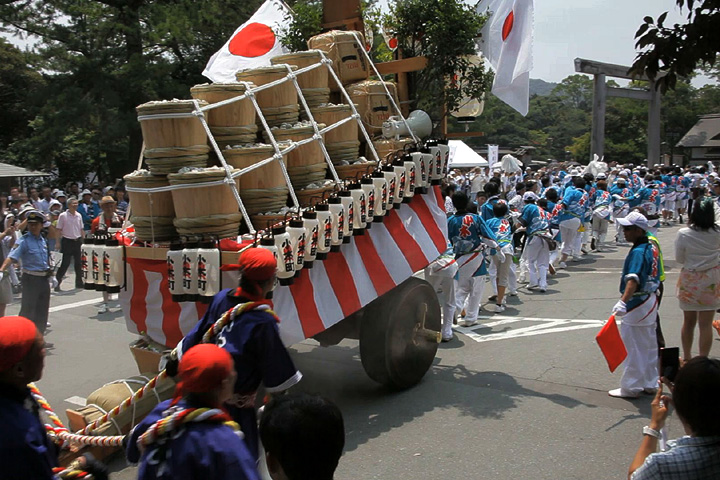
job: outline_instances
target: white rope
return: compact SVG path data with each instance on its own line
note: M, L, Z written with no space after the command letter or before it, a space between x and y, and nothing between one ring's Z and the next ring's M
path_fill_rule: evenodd
M318 141L322 152L329 169L336 184L340 184L340 180L331 159L322 136L325 132L344 124L339 122L320 131L312 113L307 103L301 88L299 86L296 79L293 79L293 83L298 93L298 97L301 102L304 109L313 128L314 134L311 138ZM321 51L321 62L312 66L320 66L325 65L330 70L332 70L331 66L332 61L326 58ZM291 68L286 65L289 70Z
M371 65L374 73L379 78L384 89L392 105L395 109L415 142L419 144L420 140L414 133L410 127L406 119L399 108L390 92L382 78L374 63L366 50L362 47L362 51L367 60L369 65ZM363 45L355 31L351 32L359 45Z
M341 93L350 107L361 131L368 145L375 160L380 164L380 159L370 137L367 132L359 114L353 102L336 73L328 63L327 65L329 73L332 77L339 87ZM321 52L322 59L327 59L325 52ZM359 46L364 44L358 40L358 41Z
M123 435L121 429L119 425L116 421L114 417L107 418L115 427L118 433L118 435ZM107 415L108 412L98 405L93 403L86 405L87 406L94 407L98 409L103 415ZM134 411L133 413L133 423L134 421Z

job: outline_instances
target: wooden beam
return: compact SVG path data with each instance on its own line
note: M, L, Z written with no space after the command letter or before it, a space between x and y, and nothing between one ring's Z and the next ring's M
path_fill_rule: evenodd
M645 90L631 89L625 88L611 87L607 87L607 97L614 97L625 98L649 101L652 95L649 91Z
M347 29L360 31L364 37L364 32L358 29L363 25L363 21L361 17L352 18L325 23L321 24L323 29Z
M484 132L452 132L445 135L448 138L453 138L474 137L480 137L484 136Z
M583 73L595 75L599 74L603 74L607 76L628 79L634 78L627 73L630 67L584 59L576 58L574 61L575 67L575 71L579 73ZM637 80L649 80L644 74L642 77L636 77Z
M426 67L428 62L427 57L414 57L386 62L376 64L379 73L383 75L404 73L422 70Z
M603 157L604 153L605 131L606 96L607 92L606 83L606 74L599 73L594 75L594 89L592 115L591 148L590 155L591 161L595 153L599 157Z

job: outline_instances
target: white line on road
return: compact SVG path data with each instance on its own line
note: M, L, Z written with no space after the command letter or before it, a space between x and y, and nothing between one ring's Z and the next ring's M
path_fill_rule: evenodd
M97 299L93 299L80 301L68 304L59 305L49 308L49 312L51 313L65 310L70 309L77 307L95 304L102 302L102 297Z
M86 406L87 402L85 398L77 396L73 396L66 399L65 398L65 402L84 407Z
M483 342L525 337L553 333L558 333L582 329L601 327L606 321L602 320L576 319L562 319L540 318L531 317L479 316L478 319L497 319L498 321L478 325L470 327L453 326L455 330L467 336L478 343ZM489 328L516 323L518 322L540 322L540 324L522 328L512 329L504 332L481 334L474 331L483 327Z

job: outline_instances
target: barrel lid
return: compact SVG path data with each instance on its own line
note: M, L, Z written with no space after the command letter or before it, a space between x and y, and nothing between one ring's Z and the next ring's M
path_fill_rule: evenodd
M341 197L350 197L351 195L350 191L348 190L342 190L338 192L338 196Z
M402 156L402 161L406 162L410 162L414 161L412 155L408 154L406 154Z
M316 211L329 211L329 205L326 203L318 203L320 204L316 204L315 207Z
M399 159L394 160L392 164L393 166L398 167L404 166L404 162L403 159L397 158Z
M227 83L215 83L209 84L209 83L194 85L190 90L191 93L218 92L237 92L244 93L247 89L246 83L252 88L256 86L249 82L243 83L229 82Z
M96 245L105 245L107 238L106 236L96 236L93 243Z
M433 147L438 145L438 140L434 139L431 139L426 141L426 147Z
M194 240L190 240L190 241L185 242L184 248L187 249L197 249L198 247L198 242Z
M315 219L317 218L317 214L315 211L311 210L305 210L303 213L303 219Z
M328 199L328 204L339 204L341 203L341 199L338 197L332 197Z
M214 249L215 247L215 242L211 240L204 240L200 242L199 243L199 248L208 249Z
M289 221L289 226L293 228L302 228L304 225L302 218L294 217Z
M389 164L382 167L383 172L394 172L393 166L390 164Z
M280 235L286 232L285 227L283 224L277 226L273 226L271 230L273 235Z
M183 250L183 243L178 241L175 241L171 242L169 249L171 251L179 251Z
M260 240L260 245L265 246L274 246L274 241L272 237L262 237Z
M189 113L195 111L195 102L198 102L199 106L205 106L209 104L203 100L183 100L173 99L175 100L164 101L151 101L140 105L136 107L137 115L155 115L173 113Z
M438 140L437 141L439 145L448 145L448 140L447 138L443 138Z
M348 188L351 190L356 190L361 189L361 183L357 181L353 181L353 182L349 184Z
M261 75L274 74L288 72L284 64L283 65L273 66L268 66L260 67L238 71L236 74L236 79L239 80L250 77ZM298 67L294 65L290 65L290 69L294 71L298 69Z
M94 244L94 239L90 237L85 237L83 240L83 244L87 245L91 245Z
M372 185L373 183L373 181L371 177L363 177L361 180L361 184L368 185ZM375 175L375 172L373 172L373 175Z
M108 247L115 247L120 245L120 241L115 238L111 238L107 240L106 239L105 245Z

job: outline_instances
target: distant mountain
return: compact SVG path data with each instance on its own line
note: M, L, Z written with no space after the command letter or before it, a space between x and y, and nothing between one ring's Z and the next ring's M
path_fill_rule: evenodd
M547 82L541 79L532 79L531 77L529 86L530 92L530 96L536 94L540 96L546 96L550 94L557 84L555 83Z

